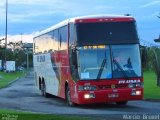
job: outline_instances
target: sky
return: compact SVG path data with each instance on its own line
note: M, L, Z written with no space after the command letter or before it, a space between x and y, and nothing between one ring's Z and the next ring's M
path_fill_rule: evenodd
M160 19L156 16L160 14L160 0L8 0L8 40L11 41L18 41L22 39L24 43L25 42L32 42L33 35L38 31L40 31L52 26L57 23L69 18L80 16L90 15L105 14L114 14L118 15L131 14L136 19L137 23L137 27L140 39L145 40L151 42L155 39L159 37L160 33ZM0 0L0 39L4 38L5 32L5 4L6 0Z

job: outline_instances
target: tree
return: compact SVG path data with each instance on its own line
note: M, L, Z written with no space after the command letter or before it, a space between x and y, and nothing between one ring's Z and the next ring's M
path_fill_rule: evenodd
M157 76L157 85L160 86L160 55L159 57L160 53L160 48L151 47L141 46L141 57L143 70L147 71L150 70L155 72Z
M9 42L8 47L14 51L14 50L18 49L22 49L23 44L22 41L17 41L19 42Z
M148 54L147 49L145 46L141 46L140 51L141 49L141 56L142 66L143 70L147 70L147 60L148 62L147 57L147 52Z
M21 42L23 41L19 41L17 42L11 42L9 43L6 51L6 55L7 61L15 61L16 63L16 67L21 66L27 67L26 66L27 57L26 53L26 49L22 46L25 44ZM4 62L5 54L5 49L0 48L0 60L3 60ZM29 56L30 65L32 65L32 53L30 53Z

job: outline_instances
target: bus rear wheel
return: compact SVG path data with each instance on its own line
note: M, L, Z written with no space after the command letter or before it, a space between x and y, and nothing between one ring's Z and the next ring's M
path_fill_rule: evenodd
M71 100L71 95L69 87L67 87L66 92L66 100L69 106L75 106L75 102L74 104Z
M117 105L126 105L128 101L123 101L121 102L116 102Z
M49 97L49 95L46 91L46 87L45 82L42 82L41 85L41 95L47 98Z

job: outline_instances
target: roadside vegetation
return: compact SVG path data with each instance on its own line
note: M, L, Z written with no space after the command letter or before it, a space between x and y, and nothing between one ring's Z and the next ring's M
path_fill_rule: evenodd
M157 80L156 73L153 71L148 71L144 72L144 98L147 99L160 99L160 87L157 86Z
M24 112L9 110L0 109L0 119L5 120L13 120L11 119L16 120L92 120L89 118L85 117L81 117L69 115L62 115L46 114L40 114L34 113Z
M0 88L2 88L6 86L13 81L25 75L27 73L24 71L20 71L22 72L11 72L13 73L0 72Z
M144 47L141 46L141 57L143 70L146 72L147 71L152 71L154 72L156 76L155 75L156 79L155 77L156 80L159 79L158 85L160 88L160 48L150 47L146 47L142 46ZM156 84L157 86L157 83Z
M143 71L144 75L144 98L147 99L160 99L160 54L159 56L160 52L160 48L151 47L147 47L141 46L141 55L142 65L144 72ZM157 82L157 79L159 79L159 82Z

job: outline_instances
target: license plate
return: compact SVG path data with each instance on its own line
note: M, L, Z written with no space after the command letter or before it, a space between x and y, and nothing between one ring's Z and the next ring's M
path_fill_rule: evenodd
M108 94L108 97L111 98L116 98L120 96L117 94Z

